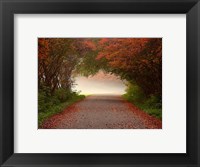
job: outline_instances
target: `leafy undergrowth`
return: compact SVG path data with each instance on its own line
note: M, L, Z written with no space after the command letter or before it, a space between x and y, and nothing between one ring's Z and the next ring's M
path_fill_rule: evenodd
M41 127L42 123L48 118L54 115L55 114L62 112L65 108L85 98L85 95L80 95L75 93L69 94L67 98L65 98L66 101L59 100L59 96L53 97L51 97L51 100L47 99L48 102L45 102L46 98L46 96L43 96L42 93L39 93L39 104L38 111L39 109L38 116L38 127Z
M154 116L159 119L162 120L162 103L159 97L157 97L154 95L153 95L149 97L145 97L143 93L140 88L136 85L130 84L127 89L126 92L127 93L123 95L123 98L132 103L140 109L149 114L150 115Z

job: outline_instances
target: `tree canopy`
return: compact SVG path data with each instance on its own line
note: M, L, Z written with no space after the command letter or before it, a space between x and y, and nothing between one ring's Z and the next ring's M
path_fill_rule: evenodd
M96 74L100 69L108 73L112 73L117 75L128 82L137 84L144 92L146 96L153 95L161 96L162 92L162 38L39 38L38 43L38 76L39 88L46 86L50 88L52 93L59 87L70 89L73 83L73 75L76 74L87 76Z

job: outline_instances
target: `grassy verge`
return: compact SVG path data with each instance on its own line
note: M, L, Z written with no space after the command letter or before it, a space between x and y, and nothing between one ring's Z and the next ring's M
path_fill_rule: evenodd
M44 112L39 112L38 115L38 126L40 127L44 121L45 120L53 115L63 111L65 108L75 103L76 102L81 100L85 98L85 96L84 95L80 95L74 94L74 95L70 97L67 101L59 104L53 105L50 107Z
M155 96L145 97L140 88L136 85L129 85L126 91L126 94L123 95L123 98L128 101L132 103L140 109L149 114L150 115L154 116L159 119L161 120L162 118L162 103L160 99L159 101L159 98Z

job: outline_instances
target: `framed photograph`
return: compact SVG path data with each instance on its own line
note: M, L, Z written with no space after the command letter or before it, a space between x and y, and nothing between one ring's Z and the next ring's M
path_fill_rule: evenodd
M0 142L0 166L135 166L148 167L152 166L167 167L175 166L180 167L200 167L200 123L199 104L200 85L199 68L200 63L199 54L200 4L198 0L167 0L159 1L147 0L141 1L131 0L85 1L73 0L0 0L0 20L1 26L0 37L0 108L1 129Z

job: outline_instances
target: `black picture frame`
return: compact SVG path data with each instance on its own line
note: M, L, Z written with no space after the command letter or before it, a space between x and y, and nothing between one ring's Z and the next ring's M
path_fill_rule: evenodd
M14 167L25 166L101 166L112 166L151 167L155 166L164 167L200 167L200 115L199 111L200 103L200 90L198 85L200 84L200 78L199 74L200 70L200 49L199 45L200 37L200 2L197 0L81 0L0 0L0 84L0 162L1 166L10 166ZM36 154L14 153L14 14L55 14L57 13L61 14L70 13L96 13L100 14L104 13L121 14L133 13L137 14L141 13L150 14L186 14L187 24L187 74L187 145L187 154L111 154Z

